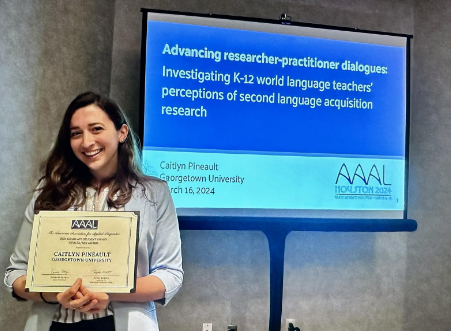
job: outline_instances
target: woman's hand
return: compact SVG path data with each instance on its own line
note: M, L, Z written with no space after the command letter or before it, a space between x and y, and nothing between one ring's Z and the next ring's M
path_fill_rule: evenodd
M79 278L70 288L63 292L57 294L56 298L61 305L65 308L74 309L81 312L88 313L93 309L98 302L98 300L94 299L92 293L86 290L85 294L81 291L83 286L81 278Z
M83 298L88 296L89 295L90 296L92 301L90 302L95 302L94 306L88 305L92 307L87 311L85 312L92 314L98 313L99 311L104 310L106 309L110 301L111 301L109 295L105 293L101 292L90 292L82 283L76 295L77 298Z

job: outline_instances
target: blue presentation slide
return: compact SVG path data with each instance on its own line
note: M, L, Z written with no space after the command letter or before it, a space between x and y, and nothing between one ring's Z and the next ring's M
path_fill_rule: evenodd
M406 135L405 74L405 49L400 47L252 31L153 21L148 21L145 90L145 119L143 143L143 162L146 173L168 181L177 208L324 209L331 210L404 210L405 139Z

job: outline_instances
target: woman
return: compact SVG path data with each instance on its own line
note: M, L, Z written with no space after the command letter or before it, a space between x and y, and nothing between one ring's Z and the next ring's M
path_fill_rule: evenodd
M180 288L183 278L180 238L175 210L166 182L142 174L135 137L122 111L114 101L91 92L87 92L76 97L67 108L55 145L47 161L45 172L25 213L25 218L11 260L11 265L6 269L5 282L12 290L15 297L34 301L31 314L27 321L26 330L140 330L159 330L153 301L165 305ZM140 211L136 292L128 294L111 294L91 292L83 284L80 278L67 291L60 293L47 293L25 292L26 273L32 225L34 212L39 210L81 210L98 211L111 210Z

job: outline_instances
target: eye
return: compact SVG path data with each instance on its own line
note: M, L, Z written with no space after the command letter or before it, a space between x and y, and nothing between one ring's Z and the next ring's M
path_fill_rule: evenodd
M99 132L103 130L103 127L99 126L94 126L92 129L93 132Z
M73 138L74 138L80 135L82 133L78 131L73 131L70 133L70 137Z

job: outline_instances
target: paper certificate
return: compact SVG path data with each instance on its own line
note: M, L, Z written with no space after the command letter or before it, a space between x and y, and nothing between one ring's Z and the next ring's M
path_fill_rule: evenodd
M56 211L40 211L34 218L30 247L26 283L26 290L33 292L61 292L73 285L77 278L82 278L82 283L90 290L95 292L118 293L129 293L134 291L136 276L136 247L138 239L138 212L116 212Z

